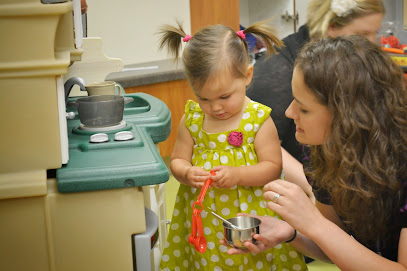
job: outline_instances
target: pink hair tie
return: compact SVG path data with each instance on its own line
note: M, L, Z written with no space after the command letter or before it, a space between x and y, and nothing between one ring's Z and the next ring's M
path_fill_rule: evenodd
M241 30L236 32L238 36L244 40L245 40L245 36L246 36L244 32L242 31L244 30Z
M192 36L188 34L183 38L183 42L188 42L192 37Z

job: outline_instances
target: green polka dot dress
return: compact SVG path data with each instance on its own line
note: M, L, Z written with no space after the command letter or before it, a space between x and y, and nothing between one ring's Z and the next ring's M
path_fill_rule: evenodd
M308 270L301 254L288 244L281 244L260 254L228 255L226 252L228 247L219 244L219 240L223 238L223 226L219 220L204 210L201 213L204 234L207 241L207 248L204 253L200 253L187 241L191 233L192 205L196 200L201 190L180 183L180 187L177 194L167 241L163 253L160 265L161 270L183 270L187 271L196 270L212 270L216 271L227 270L239 271L260 270ZM192 160L193 165L200 166L209 171L216 165L249 166L257 163L257 158L254 146L254 138L260 127L269 116L271 111L270 107L251 101L246 108L238 129L234 131L243 133L243 144L239 147L229 144L227 138L231 131L209 134L202 130L202 123L204 114L198 104L192 101L188 101L185 107L186 125L195 142ZM259 215L278 216L266 207L266 204L262 197L262 187L235 186L229 189L213 188L208 189L203 202L204 207L208 206L227 219L235 217L238 212Z

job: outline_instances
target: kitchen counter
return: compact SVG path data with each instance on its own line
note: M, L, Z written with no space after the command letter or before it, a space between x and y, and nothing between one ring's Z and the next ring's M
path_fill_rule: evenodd
M126 65L122 71L109 74L106 78L106 80L114 81L121 84L125 88L134 87L153 84L186 79L186 76L184 75L183 64L181 60L175 63L173 59L168 59L164 60L156 61L129 65Z

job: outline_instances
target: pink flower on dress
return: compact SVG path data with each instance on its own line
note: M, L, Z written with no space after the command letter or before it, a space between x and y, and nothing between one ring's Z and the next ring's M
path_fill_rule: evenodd
M228 134L227 140L231 145L239 147L242 145L243 141L243 134L241 132L237 132L235 131Z

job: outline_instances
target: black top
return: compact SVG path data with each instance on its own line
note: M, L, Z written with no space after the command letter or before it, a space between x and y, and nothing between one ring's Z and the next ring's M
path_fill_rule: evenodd
M299 31L284 38L283 41L286 46L281 49L276 49L279 53L268 59L264 55L259 58L254 66L254 74L252 82L247 91L247 96L253 100L259 102L273 109L270 115L275 123L283 147L292 155L301 162L302 151L301 146L295 139L295 133L296 129L294 121L285 117L285 111L293 100L291 84L295 58L297 57L298 53L305 43L309 41L309 32L307 27L304 25L299 28Z
M400 233L403 228L407 228L407 179L405 178L401 180L403 192L402 204L400 206L396 206L388 212L392 212L387 226L391 228L390 233L385 239L380 241L375 238L371 238L373 239L366 242L370 244L365 244L359 241L357 236L349 229L346 231L362 244L371 250L379 254L388 259L393 261L397 261L398 257L398 247L399 243ZM308 181L311 183L316 200L324 204L328 205L332 205L331 200L331 196L328 191L319 187L307 177ZM304 147L304 152L303 161L304 167L310 168L310 164L308 156L309 152L308 148Z
M370 240L368 243L372 245L365 244L361 242L363 245L367 247L374 252L379 253L384 257L388 259L393 261L397 261L398 255L398 249L400 234L402 228L407 228L407 199L405 198L402 206L398 206L393 209L388 211L392 213L390 219L388 226L391 227L390 233L385 240L380 241L376 240ZM320 202L324 204L331 205L331 197L327 191L319 188L315 185L313 185L313 191L316 199ZM348 229L348 233L352 235L357 241L358 237L349 230ZM407 190L407 181L404 184L404 190Z

